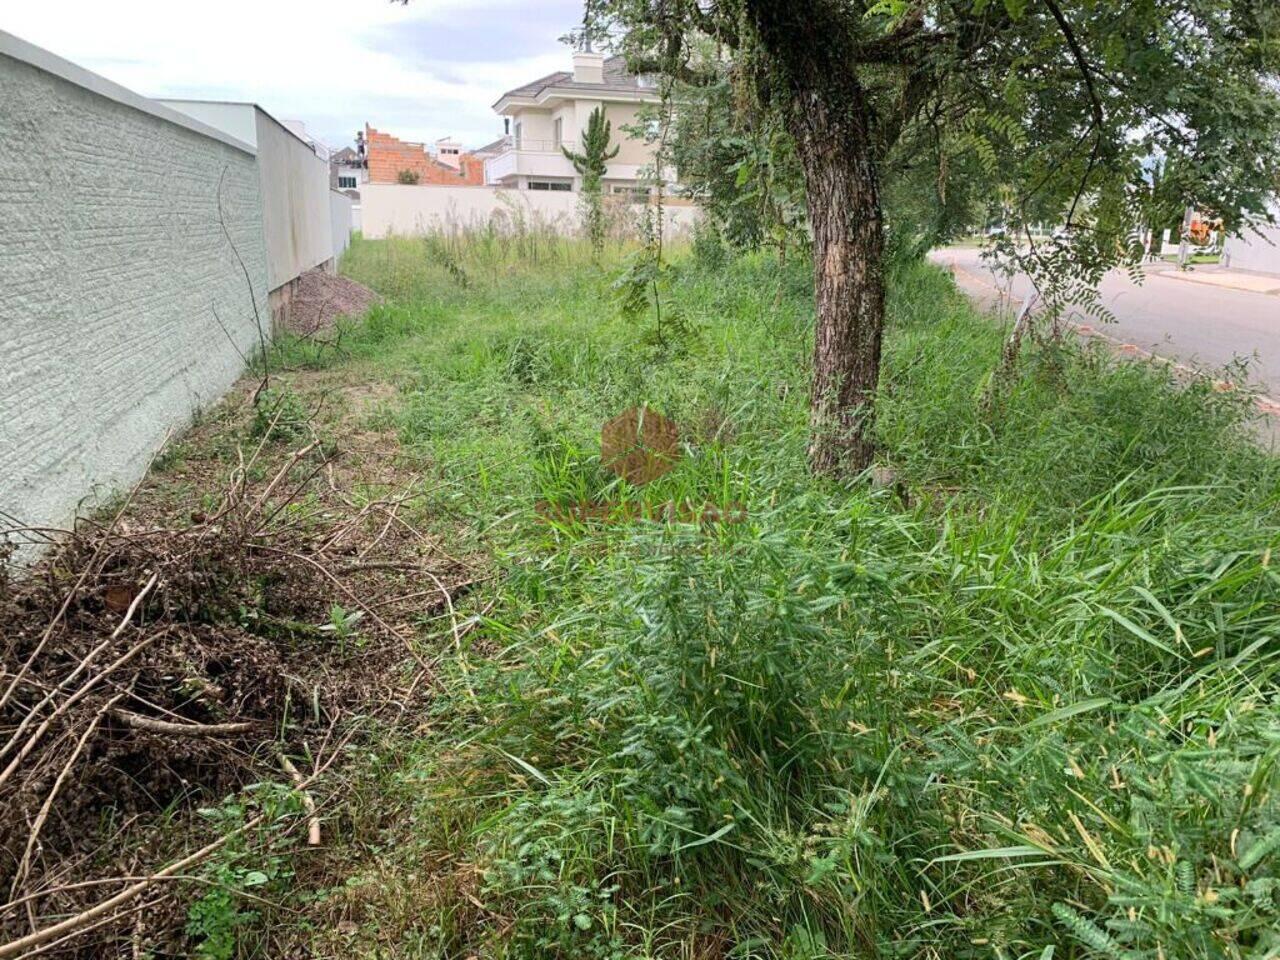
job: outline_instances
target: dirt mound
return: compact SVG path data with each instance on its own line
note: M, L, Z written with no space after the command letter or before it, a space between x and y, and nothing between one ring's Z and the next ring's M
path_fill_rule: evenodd
M301 275L290 303L287 324L289 331L305 336L312 336L332 328L340 317L355 317L363 314L381 299L372 290L355 281L314 268Z

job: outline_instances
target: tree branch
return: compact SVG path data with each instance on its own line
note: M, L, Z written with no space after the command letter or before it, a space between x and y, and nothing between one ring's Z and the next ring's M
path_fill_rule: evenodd
M1059 27L1078 66L1086 87L1091 103L1094 126L1101 132L1105 122L1103 106L1094 83L1092 71L1072 27L1064 15L1056 0L1045 0L1046 5Z

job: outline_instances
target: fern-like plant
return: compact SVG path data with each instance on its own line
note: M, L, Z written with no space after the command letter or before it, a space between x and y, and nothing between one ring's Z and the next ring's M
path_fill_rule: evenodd
M606 117L602 107L597 107L591 112L582 140L582 151L578 153L562 146L562 151L582 180L582 196L586 232L594 250L599 254L604 247L605 227L602 197L602 181L607 169L607 162L618 155L621 146L616 146L610 151L611 123Z

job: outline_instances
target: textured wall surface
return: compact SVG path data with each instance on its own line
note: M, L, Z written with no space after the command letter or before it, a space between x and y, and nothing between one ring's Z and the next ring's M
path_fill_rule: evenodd
M273 290L294 279L307 270L326 262L333 256L330 216L328 163L320 158L299 138L260 109L256 114L258 162L263 209L269 288Z
M377 238L392 234L415 234L432 230L477 227L493 221L499 226L519 221L543 223L566 235L581 232L580 195L573 192L516 190L482 186L476 187L413 186L368 183L362 186L360 210L361 227L364 237ZM672 200L665 208L665 233L670 236L680 236L690 231L701 214L697 207ZM638 218L644 211L642 205L624 204L627 215Z
M257 152L260 189L262 197L269 289L273 291L334 256L329 196L329 164L293 132L253 103L191 100L163 100L159 102L254 146Z
M170 432L183 426L196 409L214 403L239 375L259 336L251 296L265 309L266 273L257 170L253 154L230 138L203 127L0 33L0 164L7 173L0 181L0 402L0 510L28 524L66 526L79 506L85 511L136 480ZM223 219L250 275L252 293L219 221Z

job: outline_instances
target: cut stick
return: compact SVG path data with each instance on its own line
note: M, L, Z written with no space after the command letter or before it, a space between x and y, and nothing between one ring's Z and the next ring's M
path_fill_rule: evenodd
M277 755L281 767L291 779L302 796L303 805L309 815L308 826L308 846L315 847L321 845L321 823L316 811L316 805L314 799L305 787L305 781L296 767L282 750L278 750Z
M115 709L112 715L133 729L147 732L188 737L205 737L229 735L247 732L254 728L253 722L237 722L213 724L177 723L139 715L123 709Z
M53 803L58 795L89 740L96 730L106 712L110 710L113 704L123 698L123 693L117 696L98 712L80 737L71 755L59 773L41 806L30 832L24 851L13 881L10 893L10 900L14 899L25 881L30 869L31 856L35 849L41 832L52 808Z

